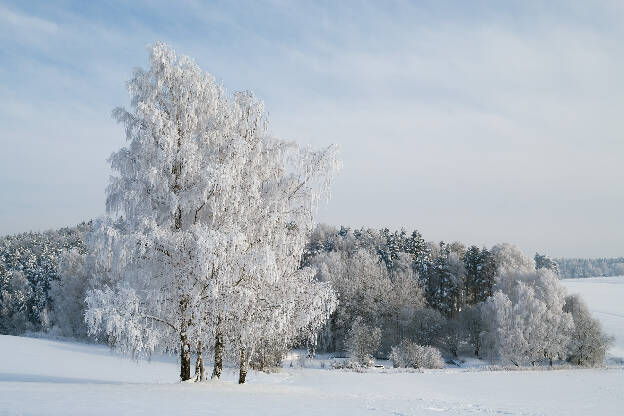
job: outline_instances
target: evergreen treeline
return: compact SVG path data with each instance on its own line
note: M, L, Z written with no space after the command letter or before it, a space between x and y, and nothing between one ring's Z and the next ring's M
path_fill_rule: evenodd
M578 278L597 277L624 276L624 256L617 258L597 258L593 259L573 258L556 258L555 260L559 267L562 278Z
M81 253L85 252L83 241L84 234L90 227L90 223L82 223L74 227L69 227L41 232L30 232L0 237L0 333L7 334L18 334L28 330L46 330L49 324L49 313L52 301L50 293L51 284L59 279L59 261L63 252L70 249L75 249Z

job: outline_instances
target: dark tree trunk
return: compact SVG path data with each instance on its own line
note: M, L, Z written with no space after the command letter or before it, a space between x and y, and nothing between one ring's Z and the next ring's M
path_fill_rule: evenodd
M191 367L191 355L190 344L186 333L186 329L184 328L181 333L180 336L181 341L180 358L181 365L180 370L180 375L181 381L186 381L190 379Z
M247 357L246 350L243 346L243 348L241 348L240 359L240 367L239 380L239 384L244 384L246 379L247 369Z
M221 375L222 371L223 351L223 337L221 332L220 325L217 325L217 329L215 337L214 358L214 363L213 372L211 378L214 379L219 379ZM219 322L220 324L220 317Z
M198 381L204 381L205 379L205 369L203 361L203 349L202 342L200 341L197 346L197 359L195 367L195 380Z
M308 354L308 358L314 358L316 354L316 351L317 343L309 340L307 340L307 346Z
M458 347L454 346L452 348L451 346L450 352L451 352L453 357L456 358L457 358L458 354L457 356L457 348Z

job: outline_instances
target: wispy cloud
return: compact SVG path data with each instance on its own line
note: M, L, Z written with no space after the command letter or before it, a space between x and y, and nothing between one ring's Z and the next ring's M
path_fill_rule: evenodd
M21 36L25 36L32 32L41 33L48 35L55 34L59 29L57 24L51 21L42 18L21 13L0 5L0 22L7 27L7 26Z

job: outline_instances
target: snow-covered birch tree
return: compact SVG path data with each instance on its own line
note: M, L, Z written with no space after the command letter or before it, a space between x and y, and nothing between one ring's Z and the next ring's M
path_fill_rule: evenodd
M317 205L328 191L332 176L338 166L335 147L330 147L319 151L303 148L294 143L277 139L269 135L263 104L250 91L235 94L234 103L239 123L238 132L250 146L252 156L246 159L245 177L241 190L241 198L233 213L238 222L237 226L246 235L246 248L237 258L238 274L234 274L224 287L227 301L220 305L228 307L217 312L221 323L229 324L228 336L232 347L240 356L240 382L244 382L247 364L259 342L277 338L286 347L304 330L311 337L335 309L336 298L328 283L315 282L311 269L299 269L304 248L313 229L313 220Z
M191 350L202 353L202 344L215 340L215 374L219 368L224 341L236 342L241 354L241 375L248 358L246 349L258 332L267 329L263 322L280 322L282 327L303 328L330 314L336 300L330 288L313 282L297 269L306 239L311 231L315 206L328 188L337 163L333 146L321 151L312 151L269 136L263 104L248 92L231 96L188 57L179 57L167 46L159 43L151 48L149 69L136 71L128 85L131 98L131 110L116 109L113 116L125 126L129 144L111 156L110 161L115 173L108 188L107 209L112 219L101 222L95 233L100 234L100 251L111 266L102 273L100 285L88 295L86 318L92 332L103 328L119 348L136 353L149 353L157 348L180 353L181 380L190 380ZM293 287L304 283L307 303L296 296L282 297L271 288ZM311 308L303 315L300 308Z
M497 278L494 295L484 303L481 310L484 324L482 339L485 354L492 358L511 362L515 365L547 361L552 365L552 360L565 358L573 326L572 315L564 310L566 292L554 273L546 268L530 272L503 271Z

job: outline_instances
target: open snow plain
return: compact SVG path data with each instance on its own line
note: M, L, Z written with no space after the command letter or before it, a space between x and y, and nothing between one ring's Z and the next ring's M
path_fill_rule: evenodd
M6 336L0 336L0 415L258 415L377 415L473 415L621 415L624 408L624 368L614 365L605 369L592 369L521 371L487 371L483 369L455 368L398 374L393 370L373 370L367 373L323 369L301 368L287 366L279 374L250 373L247 385L235 385L235 371L225 371L224 381L180 385L177 381L178 367L173 357L158 357L150 362L135 362L111 353L106 347L42 339ZM616 337L616 342L610 352L610 362L616 363L624 354L624 278L564 280L569 291L581 293L597 317L603 322L605 329Z

